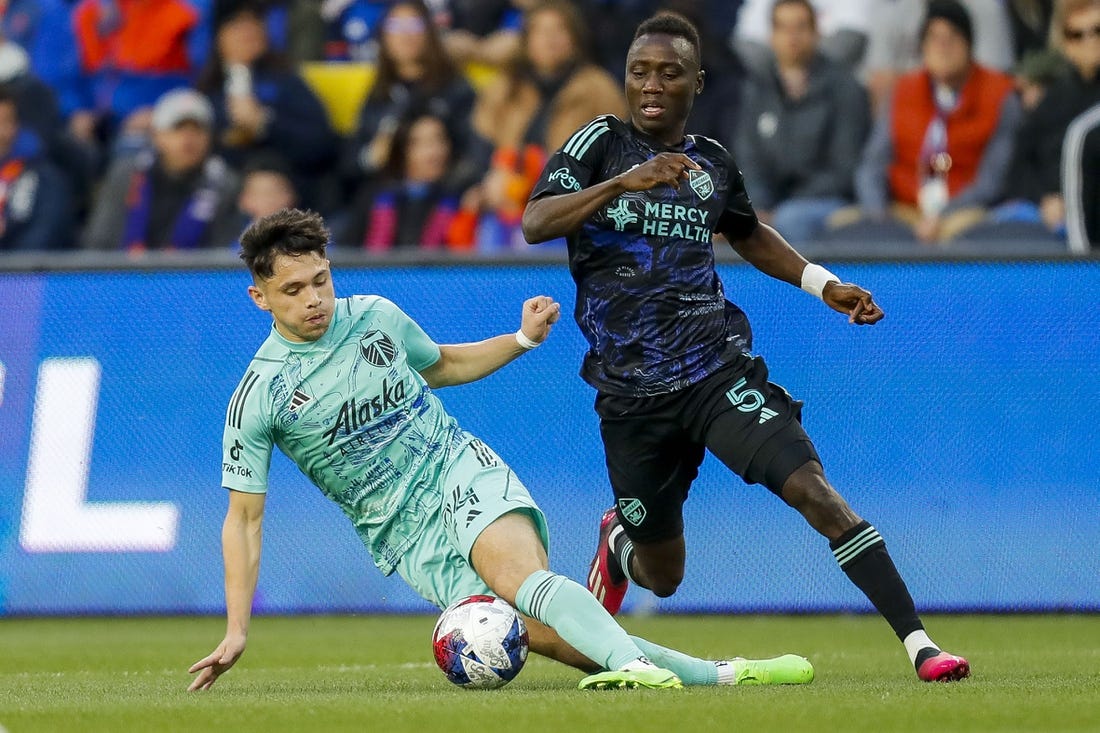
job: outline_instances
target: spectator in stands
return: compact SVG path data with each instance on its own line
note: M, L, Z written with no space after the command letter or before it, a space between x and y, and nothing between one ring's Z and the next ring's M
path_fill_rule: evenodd
M519 225L525 203L545 163L547 152L558 149L571 134L598 115L610 113L625 116L626 107L620 84L606 71L587 60L582 18L573 5L563 0L545 0L535 5L524 17L521 50L508 70L480 94L474 110L474 129L492 144L494 152L490 170L482 183L483 202L487 213L480 236L483 247L526 247Z
M64 125L54 91L31 71L29 56L21 47L5 38L0 38L0 83L17 101L22 125L33 130L43 142L47 142L62 134Z
M1051 49L1030 52L1021 59L1014 70L1015 87L1025 114L1036 108L1045 96L1047 88L1068 72L1067 63L1061 53Z
M321 58L323 25L320 19L319 4L314 0L188 0L199 12L200 19L189 45L192 58L202 60L209 58L216 22L242 3L255 5L262 11L270 45L277 52L291 59L294 63ZM303 49L309 49L309 55L302 56L296 55Z
M398 123L411 109L426 108L443 120L456 137L454 164L462 169L461 174L472 177L477 170L484 171L489 155L487 146L471 132L470 119L475 100L474 90L444 50L438 30L433 25L430 12L422 0L399 0L390 7L381 22L380 35L381 50L375 80L359 114L357 129L348 142L342 161L345 177L357 186L361 179L381 169L390 157L390 150Z
M32 73L55 91L62 115L66 118L81 106L82 94L80 88L80 65L71 20L72 9L66 0L9 0L0 3L0 35L27 51Z
M472 245L474 212L461 209L463 185L450 175L454 153L454 138L448 129L447 120L425 108L410 110L397 127L385 166L378 176L369 178L357 196L340 243L374 252L381 252L397 248L466 249Z
M253 222L287 208L296 208L299 197L293 183L290 168L282 156L264 151L250 158L243 169L240 192L237 198L237 210L235 220L215 234L215 245L231 244L235 247L239 246L239 236Z
M72 19L82 73L82 99L70 117L70 128L78 138L89 144L112 139L120 129L128 135L139 136L148 131L150 110L154 102L167 91L190 83L197 67L189 56L188 45L191 33L198 21L198 12L185 0L80 0L74 7Z
M854 172L870 127L870 111L866 93L847 68L819 52L815 10L809 0L776 0L773 11L771 46L775 57L766 73L750 72L744 91L734 153L759 217L779 229L792 244L816 240L830 214L851 202Z
M378 50L378 29L390 0L324 0L318 4L325 29L324 42L324 59L332 61L343 61L376 62Z
M856 189L863 216L874 222L893 221L897 226L874 232L874 237L898 240L915 238L923 243L946 242L985 217L985 208L996 201L1001 193L1021 112L1011 77L976 63L971 56L972 32L969 14L957 0L931 0L921 33L924 67L899 78L893 96L880 115L857 172ZM836 235L855 237L859 231L849 230Z
M0 87L0 252L62 249L70 247L72 214L68 186L60 172L46 159L41 142L33 130L20 126L16 98L7 89Z
M1021 228L1029 226L1062 235L1065 224L1065 203L1062 194L1061 176L1063 140L1073 119L1100 101L1100 0L1062 0L1056 4L1051 43L1063 53L1070 65L1065 73L1049 85L1041 101L1025 118L1017 138L1006 193L1009 201L994 212L993 219L1000 222L1016 222Z
M872 107L876 113L882 109L883 101L888 98L899 76L912 70L920 65L922 56L922 22L929 4L928 0L874 0L868 10L868 41L861 76L871 95ZM975 61L985 67L1002 71L1010 71L1016 60L1013 49L1012 32L1004 2L1000 0L959 0L972 20L973 35L972 54Z
M450 56L462 67L474 63L503 68L520 52L521 36L524 12L535 4L535 0L454 0L454 23L445 36L445 45Z
M16 100L21 126L35 132L42 146L42 153L66 180L72 201L84 202L89 194L95 173L95 157L68 133L54 91L43 81L36 76L30 66L30 57L21 47L5 38L0 38L0 82Z
M232 241L239 178L222 160L211 154L214 112L207 98L192 89L176 89L162 96L152 110L153 150L139 155L116 160L101 187L83 241L84 247L103 250L121 249L136 253L146 250L173 249L188 250Z
M860 64L866 49L871 6L878 0L811 0L818 20L820 40L818 46L823 54L853 70ZM771 11L775 0L745 0L741 7L733 33L731 42L746 67L761 72L766 72L771 65L772 51L769 41L771 33Z
M332 191L324 185L336 156L338 140L329 123L326 111L315 94L283 58L270 50L262 5L256 2L242 2L226 9L225 14L216 19L215 48L199 80L198 89L209 96L214 106L216 141L223 156L232 165L240 167L248 157L262 151L272 151L284 156L291 166L296 188L304 194L304 205L325 210L334 205Z
M1009 0L1004 3L1009 19L1014 45L1014 56L1019 61L1029 54L1047 49L1049 40L1053 15L1054 0Z

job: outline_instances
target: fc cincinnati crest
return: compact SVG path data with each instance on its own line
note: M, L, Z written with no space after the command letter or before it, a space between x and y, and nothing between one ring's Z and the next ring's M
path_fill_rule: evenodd
M645 507L640 500L623 498L618 500L619 509L625 520L638 527L645 518L647 514Z
M711 177L706 171L700 170L689 169L689 176L688 180L690 185L700 198L704 200L710 197L714 191L714 186Z
M368 363L378 367L385 367L391 364L397 352L396 347L391 339L384 333L380 331L372 331L363 336L359 343L361 354Z

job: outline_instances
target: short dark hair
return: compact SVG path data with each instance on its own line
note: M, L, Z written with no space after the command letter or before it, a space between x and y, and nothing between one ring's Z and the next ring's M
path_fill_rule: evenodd
M662 11L644 21L639 25L633 38L632 43L644 35L655 34L661 34L684 39L695 48L695 61L701 64L701 44L700 35L695 25L682 14L666 11Z
M296 209L285 209L260 219L249 226L241 237L241 257L255 278L268 279L273 276L275 259L279 255L297 256L312 252L325 256L330 233L321 216L315 212Z
M784 5L799 5L806 9L810 17L811 27L815 32L817 29L817 14L815 8L810 0L775 0L772 6L770 19L773 27L775 22L775 17L777 9Z

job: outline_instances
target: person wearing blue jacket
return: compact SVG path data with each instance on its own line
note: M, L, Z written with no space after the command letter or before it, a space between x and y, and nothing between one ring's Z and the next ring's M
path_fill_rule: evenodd
M215 142L221 154L230 165L238 167L258 152L277 152L289 163L296 188L313 196L302 202L304 206L324 209L326 201L320 200L321 183L335 159L338 141L321 102L299 75L270 47L263 8L259 3L245 2L229 7L217 18L214 45L210 58L197 84L198 89L209 97L215 109Z
M0 251L38 251L69 248L72 243L71 233L72 215L68 186L63 175L45 158L43 145L36 132L20 126L16 100L10 91L0 87Z

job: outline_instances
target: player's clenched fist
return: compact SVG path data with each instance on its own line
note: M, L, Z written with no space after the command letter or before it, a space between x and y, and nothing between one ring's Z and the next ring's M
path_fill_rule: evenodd
M548 337L552 325L557 322L560 317L560 305L549 296L535 296L525 301L522 314L521 331L530 339L535 342L540 343Z
M687 178L689 169L701 170L700 166L685 154L665 152L658 155L644 163L620 175L619 178L624 188L629 191L637 191L648 190L662 184L678 188L681 180Z

